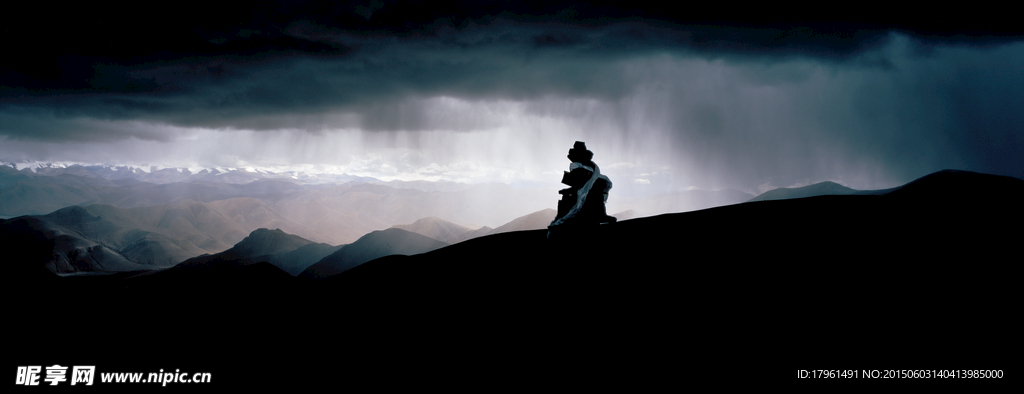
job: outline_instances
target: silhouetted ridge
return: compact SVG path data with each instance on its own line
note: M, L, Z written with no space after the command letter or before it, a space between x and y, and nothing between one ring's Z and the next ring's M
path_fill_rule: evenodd
M238 267L250 265L259 262L267 262L286 272L291 275L296 275L312 264L340 248L326 244L314 243L301 237L286 233L279 229L270 230L265 228L261 228L254 231L247 237L231 248L221 253L196 257L185 261L175 267L179 269L211 268L220 267Z
M515 189L505 184L483 185L438 184L429 182L391 182L386 185L362 183L377 180L346 176L315 177L323 180L349 183L302 184L294 182L284 174L261 174L239 171L224 173L205 171L203 176L173 169L155 170L149 172L119 168L71 166L67 168L46 168L34 173L27 168L21 171L1 165L4 169L0 176L0 216L9 218L28 214L45 215L68 206L82 206L95 216L94 205L105 205L119 208L121 216L129 216L145 230L161 233L176 241L188 241L194 246L180 245L187 252L174 255L174 263L205 253L216 253L227 249L258 228L277 228L313 241L334 244L349 244L369 232L431 216L441 217L457 223L504 223L516 217L511 212L535 210L537 197L547 192L531 189ZM226 230L223 225L234 227L229 235L222 231L178 237L186 227L202 227L209 223ZM493 209L488 203L499 205L503 209ZM172 230L172 234L148 226ZM166 214L162 221L153 214Z
M143 370L182 366L205 372L197 360L214 359L214 378L232 385L260 370L289 384L310 371L309 363L294 360L321 360L319 366L340 372L368 366L390 375L396 359L406 360L425 375L452 374L453 362L438 360L437 354L456 355L456 379L490 373L505 382L545 373L592 378L621 377L628 388L653 375L678 384L679 364L650 352L680 356L702 377L717 383L738 378L796 383L794 372L801 368L849 368L853 365L942 369L968 360L981 369L1006 369L1017 357L1007 346L1020 336L1014 312L1019 306L1017 265L1022 221L1020 180L956 172L933 174L888 195L831 195L747 203L619 221L548 240L544 229L492 234L417 254L380 256L325 280L298 280L265 263L205 270L164 270L156 273L64 278L12 287L17 294L31 294L31 305L18 310L18 346L10 357L18 361L38 354L61 359L86 358L100 366L128 360ZM336 257L368 249L392 253L404 237L436 246L438 241L397 228L374 232L330 255ZM102 341L64 340L75 322L87 322L89 332L115 333ZM61 305L88 299L100 307L60 310L32 305ZM926 190L974 195L976 200L942 200ZM919 379L912 384L949 384L951 380ZM1004 381L972 378L971 387ZM872 380L887 388L893 381Z
M435 217L427 217L418 220L411 224L393 226L393 228L397 228L423 235L449 244L453 244L461 240L461 237L473 229L460 225Z
M279 229L270 230L265 228L261 228L254 231L247 237L234 246L231 250L241 255L250 256L254 256L269 255L289 252L311 243L310 241L295 235L288 234Z
M546 229L555 218L557 212L553 209L549 208L522 216L493 230L488 234L495 234L514 231L522 231L529 230Z
M339 274L371 260L390 255L410 255L423 253L449 245L445 243L419 234L396 228L390 228L385 230L372 232L362 237L354 243L347 245L316 263L312 265L300 274L299 277L315 279L325 278Z
M87 209L81 206L74 205L59 209L44 216L54 220L59 224L75 223L82 222L96 221L100 220L100 217L89 213Z
M834 182L829 181L825 181L802 187L794 188L779 188L765 192L749 200L750 201L760 201L786 199L801 198L823 195L846 195L856 193L857 190L849 188Z
M457 239L451 243L456 243L482 236L486 235L492 232L494 229L488 226L483 226L477 229L469 231L463 234Z
M23 216L7 220L0 224L0 244L2 249L16 253L17 258L11 260L11 264L43 267L54 273L94 272L101 271L112 272L150 269L171 266L172 262L152 257L151 251L158 249L164 250L171 242L157 234L122 227L102 217L93 215L81 207L74 206L65 208L43 216ZM158 253L162 257L171 253Z
M1024 181L1013 177L995 175L959 170L942 170L917 179L886 194L887 197L906 200L915 199L932 202L959 203L974 203L983 204L996 201L1003 202L1024 201Z
M344 245L335 246L321 243L312 243L278 256L282 262L279 267L291 275L296 276L306 269L324 258L341 249Z

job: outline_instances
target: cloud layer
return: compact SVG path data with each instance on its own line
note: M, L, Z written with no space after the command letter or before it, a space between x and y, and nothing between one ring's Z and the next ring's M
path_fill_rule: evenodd
M22 55L0 67L0 159L159 162L168 165L265 165L312 166L406 178L517 181L556 178L565 165L564 153L576 139L587 141L600 165L617 170L623 186L657 188L751 188L833 180L862 188L891 186L939 169L956 168L1024 177L1019 155L1024 145L1020 108L1024 108L1024 79L1016 66L1024 61L1024 50L1017 25L970 18L970 12L951 23L932 18L910 23L868 15L858 21L804 22L799 14L776 18L693 19L698 10L669 15L655 6L571 3L510 5L484 2L437 4L368 1L322 6L317 3L253 3L227 13L140 9L136 17L123 19L104 9L71 10L43 33L30 17L11 28L28 33L8 51Z

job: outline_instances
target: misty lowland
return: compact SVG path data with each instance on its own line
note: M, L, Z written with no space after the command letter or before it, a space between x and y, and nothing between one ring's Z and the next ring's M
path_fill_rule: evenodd
M747 373L790 378L792 366L773 370L782 360L815 360L823 365L868 363L877 368L927 362L968 362L976 369L1006 360L1011 340L1018 335L1015 262L1019 260L1024 180L950 169L887 190L856 190L831 182L772 190L756 196L731 193L713 200L693 194L676 196L681 212L609 212L615 220L549 237L548 227L556 217L557 190L516 189L504 184L469 185L450 182L401 182L352 177L309 182L279 174L242 171L140 171L127 168L74 166L26 169L0 165L0 244L7 253L8 324L17 327L11 352L22 363L102 363L107 369L139 370L187 365L191 370L213 371L222 382L243 383L267 373L274 382L314 379L317 366L388 376L388 371L413 371L445 380L471 375L500 378L529 373L530 379L574 373L581 379L643 384L626 378L649 374L663 377L680 368L727 377L716 365ZM516 202L537 199L549 205L534 211Z

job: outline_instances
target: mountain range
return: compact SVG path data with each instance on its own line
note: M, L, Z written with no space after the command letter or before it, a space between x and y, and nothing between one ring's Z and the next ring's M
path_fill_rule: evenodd
M422 185L413 182L376 184L352 182L339 184L306 185L278 179L263 179L244 184L218 183L202 181L156 184L122 179L113 181L97 177L62 173L58 175L27 175L15 172L8 167L0 166L0 214L10 218L22 215L44 215L68 206L109 205L118 208L148 208L188 203L203 203L234 221L244 229L242 236L257 228L278 228L312 240L336 245L350 243L369 232L432 216L458 223L504 223L526 213L543 208L543 191L513 189L505 184L463 185L435 185L423 189L443 189L447 191L426 191L408 188ZM484 200L508 208L495 210ZM227 247L242 239L238 236Z
M15 294L32 295L8 311L18 319L9 356L19 363L43 363L42 359L85 360L109 370L157 370L171 365L212 373L218 387L325 384L314 370L385 380L397 370L418 382L445 381L472 376L492 382L520 381L539 382L568 377L615 388L653 388L674 384L682 367L697 381L725 383L744 370L744 379L791 386L798 370L816 368L951 368L970 360L976 369L1006 371L1013 362L1019 327L1013 311L1021 308L1013 274L1024 215L1024 180L958 171L944 171L926 176L884 194L849 194L760 201L625 220L575 233L555 232L550 240L545 229L494 233L412 255L392 254L365 262L339 274L318 280L290 275L269 262L233 265L186 264L166 270L126 272L111 275L58 277L38 270L9 270L18 279L6 287ZM281 256L313 243L277 230L261 229L231 248L240 255ZM970 384L988 389L1006 381L978 378ZM417 235L397 228L366 235L366 243L387 232ZM60 215L86 215L78 207ZM21 243L7 243L4 250L18 250Z
M513 188L503 184L472 185L448 182L385 182L370 178L342 176L315 178L323 183L310 183L312 178L263 170L221 169L145 169L122 166L91 166L36 163L26 167L8 163L0 166L0 220L18 219L1 227L0 231L8 240L22 239L28 235L10 232L37 231L31 238L52 246L41 246L32 255L51 271L60 273L133 270L167 267L200 255L222 253L259 228L278 229L322 245L349 245L371 232L408 226L407 230L450 244L493 233L544 228L554 217L552 191ZM615 214L621 218L641 216L635 210ZM719 205L725 200L705 201ZM491 223L483 226L466 223Z
M744 369L746 378L789 385L808 359L826 368L881 364L931 369L972 360L978 369L1006 369L1012 362L1019 327L1012 311L1019 309L1013 268L1024 215L1024 180L958 171L935 173L881 195L830 195L743 203L688 212L629 219L575 233L554 233L550 240L545 229L495 233L409 255L389 254L320 280L289 275L270 261L227 265L188 263L170 269L99 276L58 277L35 270L12 271L19 279L7 287L16 294L32 294L32 299L11 308L18 340L8 354L22 364L43 358L87 359L112 370L156 370L171 365L211 372L223 387L314 384L309 365L336 373L384 379L397 369L420 381L470 375L493 381L571 376L610 387L665 386L685 366L701 380L721 382ZM231 249L239 255L281 256L314 243L276 230L260 229ZM366 243L387 232L418 235L396 228L364 236ZM79 306L57 310L46 306L69 304ZM61 215L85 215L78 207ZM978 380L986 388L1000 380Z
M397 228L392 228L384 230L371 232L353 243L345 246L308 267L298 275L302 278L320 279L338 275L364 263L383 257L393 255L410 255L424 253L447 246L448 244L426 236Z
M801 187L791 188L777 188L761 194L747 201L762 201L801 198L828 195L880 195L885 194L896 189L872 190L855 190L831 181L825 181Z
M254 231L233 247L223 252L211 255L204 255L186 260L175 266L180 268L191 269L222 266L227 267L238 267L263 262L267 262L292 275L297 275L311 265L330 255L343 247L313 242L303 238L283 232L279 229L272 229L261 228Z

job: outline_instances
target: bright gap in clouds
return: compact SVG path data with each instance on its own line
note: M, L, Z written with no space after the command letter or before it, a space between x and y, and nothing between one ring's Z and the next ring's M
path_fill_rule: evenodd
M533 102L494 100L468 101L448 96L416 100L415 104L429 109L435 120L417 124L429 126L430 130L386 131L363 131L356 127L330 128L328 124L318 130L285 129L260 131L228 129L188 128L132 122L130 126L168 137L163 139L143 139L132 137L110 141L40 141L6 140L7 155L20 150L60 161L94 164L198 168L258 168L276 172L339 173L389 180L451 181L469 183L500 183L560 188L561 173L568 168L567 152L575 140L586 141L604 172L623 181L615 184L618 193L626 190L630 173L648 172L660 163L644 163L660 150L656 143L646 147L641 141L632 141L628 148L642 150L646 154L634 155L624 149L613 125L596 113L607 111L608 104L589 99L550 99ZM453 123L483 125L479 130L445 130ZM557 111L570 110L570 115L537 111L538 106L554 106ZM115 127L127 127L126 122L109 122ZM18 161L17 153L9 160Z

